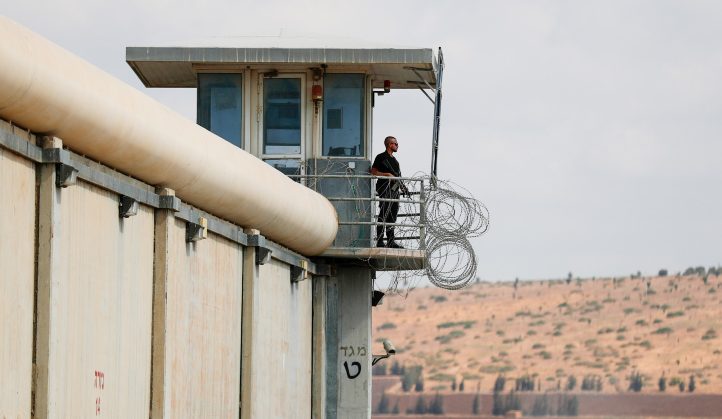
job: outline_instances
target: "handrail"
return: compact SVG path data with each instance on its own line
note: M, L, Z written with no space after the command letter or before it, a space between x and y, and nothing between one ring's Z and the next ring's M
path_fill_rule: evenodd
M424 182L424 178L410 177L393 177L385 176L363 175L341 175L325 174L323 175L288 175L288 177L296 179L297 178L301 179L308 178L329 178L327 179L341 178L374 179L399 180L404 180L418 182Z
M355 244L361 242L362 247L376 247L375 227L396 227L397 233L394 240L403 241L403 245L424 250L426 233L425 219L427 179L415 177L397 177L377 176L366 174L350 174L307 174L289 175L289 177L300 181L320 193L324 195L324 180L335 180L337 186L325 197L337 208L339 231L336 243L331 247L349 247L344 243L337 242L346 237L356 235ZM375 191L375 183L378 179L403 181L409 193L407 197L390 198L378 196ZM396 222L378 222L377 203L388 202L397 203L405 208L400 208ZM348 190L339 191L338 183L340 179L349 180L351 185ZM369 182L363 187L359 187L359 182ZM365 237L358 238L359 231Z

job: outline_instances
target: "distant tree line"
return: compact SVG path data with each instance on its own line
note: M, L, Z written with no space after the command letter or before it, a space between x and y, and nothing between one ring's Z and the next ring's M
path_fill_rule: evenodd
M440 415L444 414L443 401L443 397L437 392L435 396L428 403L423 396L419 396L414 407L406 410L406 414L423 414Z
M556 398L556 403L553 403L548 395L544 394L535 398L532 410L528 413L532 416L578 416L579 404L577 397L564 394L558 395Z
M582 391L594 391L601 392L603 388L602 377L597 375L588 375L583 378L581 388Z
M694 392L696 389L696 381L694 375L690 375L688 383L686 386L684 380L678 377L674 377L669 380L669 386L678 388L680 392L684 392L686 388L688 392ZM665 392L668 386L667 379L663 374L658 381L658 388L660 392Z
M524 412L517 392L524 391L534 391L534 383L533 378L527 375L515 380L515 389L504 394L506 382L506 377L500 374L495 380L493 389L492 412L493 416L504 416L508 411L518 410L533 416L545 416L549 415L564 416L577 416L579 403L577 397L572 395L561 394L553 400L546 394L536 397L532 408L530 412ZM477 395L472 406L472 414L479 414L479 403ZM576 379L567 382L567 388L572 389L576 386Z
M688 267L683 273L684 276L691 275L697 275L701 276L708 275L713 275L717 276L722 274L722 267L710 267L706 269L702 266L698 266L696 267Z

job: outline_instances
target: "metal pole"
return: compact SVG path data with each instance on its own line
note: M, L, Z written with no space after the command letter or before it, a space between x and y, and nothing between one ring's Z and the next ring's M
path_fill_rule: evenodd
M420 210L419 233L420 238L419 242L419 248L425 251L426 245L425 247L426 223L426 198L425 183L422 179L421 184L420 195L421 201L420 206Z

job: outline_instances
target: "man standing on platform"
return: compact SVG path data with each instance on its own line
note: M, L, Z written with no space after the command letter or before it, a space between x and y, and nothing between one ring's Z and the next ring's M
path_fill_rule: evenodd
M400 180L390 179L382 179L385 177L401 177L400 166L393 153L398 151L398 141L394 136L389 136L384 139L385 151L376 156L371 168L371 175L383 177L377 180L376 185L377 196L382 199L393 199L398 200L401 192L408 194L404 185ZM389 223L396 223L399 207L399 202L381 201L379 207L378 224L376 228L377 247L400 248L404 248L395 242L394 230L394 226L385 226L383 225ZM384 227L387 240L385 244L383 239L384 235Z

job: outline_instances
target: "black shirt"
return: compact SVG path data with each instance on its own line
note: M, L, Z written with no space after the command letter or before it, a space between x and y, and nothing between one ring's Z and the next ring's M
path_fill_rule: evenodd
M396 158L389 154L388 152L384 151L376 156L372 165L372 167L381 172L390 173L394 176L399 177L401 176L400 166ZM383 178L377 179L376 188L377 194L381 196L383 195L387 195L390 187L393 188L398 181Z

